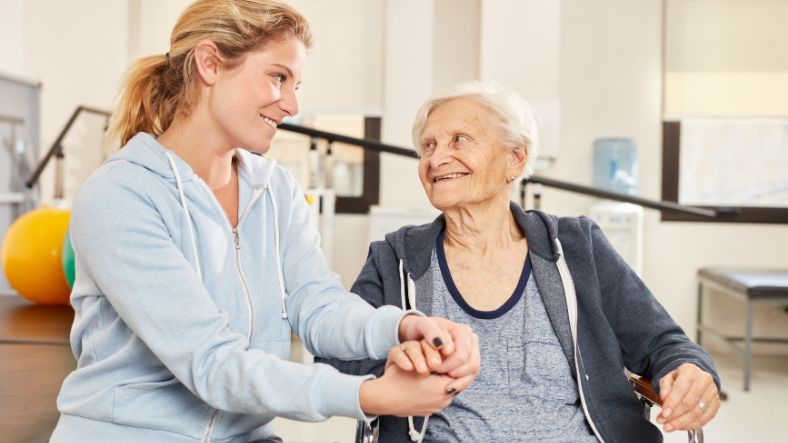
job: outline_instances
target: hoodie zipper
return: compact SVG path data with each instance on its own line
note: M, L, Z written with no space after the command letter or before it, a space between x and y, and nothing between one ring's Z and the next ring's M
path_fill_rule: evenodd
M582 379L579 367L579 357L577 339L577 299L574 282L570 273L561 248L560 251L560 258L557 263L560 274L562 278L568 285L572 295L574 308L573 317L570 322L571 324L575 362L576 378L582 407L585 417L593 431L595 435L601 443L605 443L591 418L586 402L582 385Z
M219 207L226 220L232 234L234 243L234 253L237 271L244 288L247 299L247 303L249 311L249 324L248 341L247 350L251 343L253 334L254 314L254 306L250 290L242 271L240 259L240 238L238 232L241 223L252 207L266 191L266 187L263 187L260 191L255 193L244 212L239 219L234 229L229 217L214 194L210 192L212 199ZM209 443L212 429L219 410L215 409L210 419L205 433L201 443ZM207 188L207 183L198 176L194 175L203 183Z

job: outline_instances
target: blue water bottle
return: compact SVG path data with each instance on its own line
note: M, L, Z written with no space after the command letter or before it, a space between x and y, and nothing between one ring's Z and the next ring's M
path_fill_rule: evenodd
M593 183L594 187L614 192L633 196L637 196L637 160L636 143L634 139L612 138L608 139L599 139L594 142L594 175Z

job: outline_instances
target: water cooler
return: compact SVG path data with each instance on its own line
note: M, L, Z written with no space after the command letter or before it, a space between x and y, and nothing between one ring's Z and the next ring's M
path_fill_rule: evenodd
M590 207L590 218L598 224L614 248L638 275L642 277L643 257L643 238L644 212L641 206L607 200L601 200ZM630 139L599 139L594 142L594 187L614 192L635 196L637 195L637 157L635 141Z

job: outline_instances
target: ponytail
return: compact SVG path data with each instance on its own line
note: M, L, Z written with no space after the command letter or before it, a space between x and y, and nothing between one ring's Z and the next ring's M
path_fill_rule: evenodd
M123 76L118 95L118 105L110 120L106 140L108 145L119 140L121 148L139 132L146 132L157 136L167 130L178 113L188 116L199 99L199 89L193 80L198 77L194 59L194 49L203 40L212 40L219 48L222 65L232 68L241 64L248 52L259 50L269 42L278 41L291 36L300 39L308 49L311 45L312 37L308 22L304 17L288 5L270 0L199 0L187 8L179 18L171 38L171 51L166 55L157 55L141 58L134 63Z

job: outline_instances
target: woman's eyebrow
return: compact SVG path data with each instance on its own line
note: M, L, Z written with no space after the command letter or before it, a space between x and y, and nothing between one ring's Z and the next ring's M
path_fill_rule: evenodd
M284 65L275 63L270 65L278 67L286 71L288 76L291 77L293 76L291 69Z

